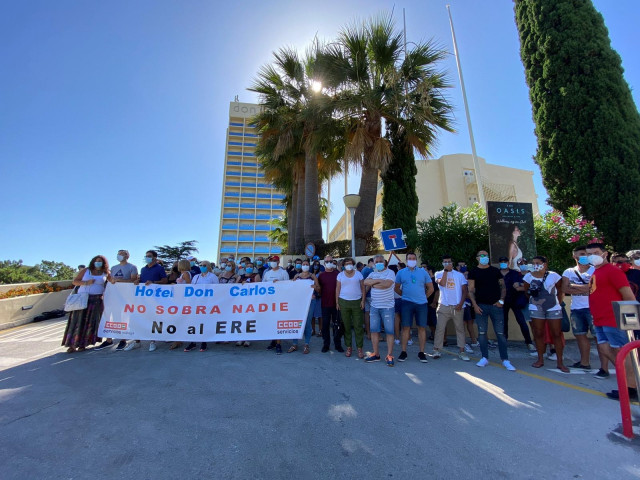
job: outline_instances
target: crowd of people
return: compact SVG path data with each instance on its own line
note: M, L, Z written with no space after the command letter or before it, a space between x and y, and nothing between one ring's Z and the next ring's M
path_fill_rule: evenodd
M419 350L417 360L423 363L440 358L447 343L446 330L450 320L454 325L459 359L466 362L478 347L482 358L475 364L481 368L489 364L489 349L497 347L502 366L509 371L517 370L508 359L508 313L513 313L529 353L535 358L532 368L541 368L546 360L555 361L558 370L567 374L570 368L591 371L591 343L588 333L595 337L600 366L595 378L606 378L620 348L628 342L627 333L617 328L612 301L638 299L640 280L640 250L610 254L603 243L593 243L573 249L573 264L561 274L549 270L547 259L540 254L527 261L521 254L500 257L498 266L491 265L488 251L477 251L477 265L471 268L447 255L443 256L441 269L419 263L416 253L406 253L406 263L389 264L382 254L370 258L366 265L351 258L296 258L281 266L279 256L236 259L234 254L223 258L217 264L191 256L176 262L167 273L154 250L147 250L141 270L130 263L128 250L117 251L117 264L110 268L106 256L96 255L86 267L82 266L72 283L89 296L87 308L70 313L62 344L72 353L101 342L94 350L112 347L115 339L101 339L97 333L103 308L102 297L107 282L127 282L137 284L241 284L263 282L296 281L307 283L313 292L303 335L303 353L308 355L312 336L322 337L322 354L330 351L333 338L333 349L350 357L354 355L368 363L384 360L389 367L408 359L407 346L412 345L411 328L416 325ZM565 343L563 321L570 325L578 345L581 359L570 366L564 365L563 352ZM638 399L636 382L630 362L626 368L630 398ZM140 340L120 340L114 349L128 351L141 346ZM266 348L282 355L281 340L273 340ZM364 336L371 340L372 352L364 354ZM488 339L489 319L492 324L497 343ZM292 353L298 350L300 340L294 340L287 351ZM565 295L571 295L570 315L565 310ZM198 347L192 341L184 347L186 353ZM433 341L433 351L426 353L427 338ZM182 342L172 342L169 349L182 348ZM249 347L250 341L239 341L235 345ZM607 393L610 398L618 398L618 390ZM201 342L200 351L207 351L207 342ZM156 351L156 343L151 341L148 350ZM381 353L380 343L386 343L386 351ZM394 357L395 346L400 347L400 353Z

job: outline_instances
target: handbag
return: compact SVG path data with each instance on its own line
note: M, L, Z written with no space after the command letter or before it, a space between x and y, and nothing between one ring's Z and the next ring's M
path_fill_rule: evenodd
M78 293L79 286L76 286L72 291L70 295L66 299L64 307L64 311L68 312L73 311L86 309L87 308L89 293Z

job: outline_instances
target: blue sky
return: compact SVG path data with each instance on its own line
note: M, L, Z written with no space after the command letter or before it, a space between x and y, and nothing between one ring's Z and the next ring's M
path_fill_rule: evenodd
M258 100L247 89L260 66L270 61L272 52L285 44L304 50L316 35L322 39L333 39L342 25L393 8L401 27L403 7L407 12L407 33L409 42L434 38L446 49L453 51L445 4L451 3L478 153L492 163L533 170L542 209L546 196L534 161L536 142L511 1L425 0L396 3L381 1L268 2L246 1L222 6L221 2L151 0L103 1L25 1L0 4L0 204L0 259L22 259L27 264L54 259L74 266L101 252L114 262L117 249L129 248L134 263L141 265L144 252L153 246L194 239L199 242L200 258L216 259L222 183L221 178L228 105L237 94L243 102ZM622 57L625 76L639 104L640 59L636 51L640 2L597 0L593 2L604 17L613 46ZM471 152L454 57L443 64L455 87L448 92L455 107L456 134L441 134L433 155ZM332 225L343 211L341 199L335 198ZM349 193L357 193L358 181L354 174L349 180ZM334 192L343 190L343 179L334 181Z

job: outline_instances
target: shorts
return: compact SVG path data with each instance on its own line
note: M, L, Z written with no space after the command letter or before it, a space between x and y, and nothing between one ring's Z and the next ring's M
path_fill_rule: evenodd
M398 298L399 299L395 299L395 313L400 314L401 314L402 308L402 303L403 303L402 299Z
M546 311L538 306L536 310L529 309L530 311L531 318L536 319L550 320L554 319L562 319L562 308L555 310L550 310Z
M364 311L366 312L370 312L371 308L371 298L372 297L368 296L366 297L365 298L365 304Z
M620 348L629 342L629 340L626 331L624 331L615 327L601 326L594 326L598 345L599 344L609 343L611 348Z
M377 308L371 305L370 316L370 331L373 333L379 333L381 330L381 325L384 321L384 330L387 335L394 335L394 307L386 308Z
M582 308L578 309L572 309L570 317L571 321L572 330L574 335L586 335L589 330L595 336L595 332L593 322L593 318L590 312L589 308Z
M416 326L424 328L427 326L428 312L428 303L420 304L405 300L402 302L401 317L401 323L402 327L411 327L415 316Z

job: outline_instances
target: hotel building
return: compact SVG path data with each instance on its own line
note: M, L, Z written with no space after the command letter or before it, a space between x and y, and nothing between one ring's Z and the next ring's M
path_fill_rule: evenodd
M285 208L281 201L286 197L266 180L256 157L255 151L259 135L250 121L259 111L259 105L234 101L229 104L229 120L226 138L219 243L219 257L234 254L237 258L241 256L250 256L253 260L255 256L281 253L281 248L270 240L268 234L274 228L268 222L284 214Z

